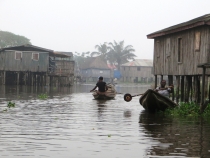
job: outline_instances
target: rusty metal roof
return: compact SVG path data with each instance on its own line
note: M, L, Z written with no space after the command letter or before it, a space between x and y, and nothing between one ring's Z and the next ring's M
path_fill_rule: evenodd
M120 65L123 66L134 66L149 67L153 67L153 60L151 59L136 59L133 61L131 61L127 63Z
M50 56L63 57L72 57L73 55L73 53L71 52L63 52L59 51L55 51L51 54L50 55Z
M107 65L105 61L103 61L103 60L100 56L98 57L90 57L86 58L84 62L81 66L80 68L83 69L110 69Z
M66 52L58 51L54 51L49 49L43 48L29 44L24 44L26 45L21 45L17 46L7 47L0 49L0 52L5 50L9 50L24 51L34 51L45 52L49 52L50 57L51 56L62 57L69 57L73 56L72 52Z
M196 27L204 25L210 25L210 14L206 14L206 15L201 16L194 19L190 20L186 22L181 23L167 28L161 30L147 35L147 38L150 39L155 39L153 38L158 37L173 33L178 32L185 30L186 30Z
M52 50L43 48L35 46L30 44L25 44L27 45L21 45L17 46L7 47L0 49L0 51L9 50L13 50L28 51L37 51L48 52L52 53L54 51Z

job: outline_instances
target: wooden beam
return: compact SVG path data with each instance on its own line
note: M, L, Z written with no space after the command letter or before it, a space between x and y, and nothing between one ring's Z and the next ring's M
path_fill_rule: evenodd
M155 75L155 85L154 90L157 86L157 75Z
M181 102L185 101L184 100L184 76L181 76Z
M179 96L180 82L180 76L176 76L176 101L178 104L179 100Z
M206 67L203 67L202 80L202 84L201 97L201 109L204 103L204 99L205 85L205 77Z

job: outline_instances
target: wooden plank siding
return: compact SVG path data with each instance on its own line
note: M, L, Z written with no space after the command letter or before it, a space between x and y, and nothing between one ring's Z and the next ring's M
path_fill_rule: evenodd
M197 64L210 62L210 27L206 25L203 25L198 27L183 31L167 35L154 38L154 60L153 64L154 70L154 75L200 75L202 74L202 70L198 68L197 69ZM196 32L200 32L200 49L199 51L195 50L195 36ZM179 64L178 59L178 39L181 38L182 40L182 47L181 49L182 53L181 60L182 60ZM167 45L169 39L170 41L169 48L167 48ZM206 72L206 74L210 74L209 68Z
M74 61L62 60L55 60L55 63L56 67L54 71L55 72L50 72L49 75L54 76L73 76L74 74Z
M95 68L91 68L89 69L83 69L81 70L82 76L83 77L88 78L86 77L98 78L99 76L103 76L105 78L110 78L111 76L111 70L109 69L95 69L97 68L93 69Z
M19 51L22 52L22 57L20 60L16 60L15 57L15 51L11 51L5 50L7 51L0 52L0 70L5 71L22 71L39 72L46 72L48 71L49 59L48 61L49 53L43 52L35 52L38 53L39 53L39 60L33 60L32 57L32 53L34 53L33 51Z
M129 81L133 82L134 80L134 79L138 78L138 81L141 81L142 78L150 79L154 80L153 69L152 67L136 66L121 66L121 67L120 71L123 79L123 81ZM139 68L140 70L137 69Z

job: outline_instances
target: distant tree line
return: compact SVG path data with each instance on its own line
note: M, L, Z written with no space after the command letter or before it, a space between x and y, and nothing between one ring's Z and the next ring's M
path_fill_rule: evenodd
M30 40L27 38L23 36L12 34L14 33L4 31L0 31L0 48L10 47L15 46L27 44L31 44Z
M124 41L120 41L118 44L115 40L112 44L112 42L109 43L105 42L102 44L96 45L95 48L98 51L90 52L84 52L80 53L76 52L74 54L74 58L78 65L79 66L84 62L86 58L91 57L99 56L102 57L103 60L107 62L107 61L111 64L117 66L117 67L119 71L120 65L121 65L129 61L129 60L133 60L136 55L134 54L135 50L132 45L130 45L124 46Z

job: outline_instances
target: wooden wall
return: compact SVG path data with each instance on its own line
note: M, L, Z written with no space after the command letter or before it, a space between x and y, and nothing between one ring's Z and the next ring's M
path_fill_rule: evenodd
M62 60L55 60L56 68L54 71L55 72L50 74L53 75L67 76L73 76L74 74L74 61Z
M81 73L82 77L94 77L98 78L99 76L103 76L105 78L110 78L114 76L112 75L111 77L111 70L107 69L83 69L85 70L81 70Z
M141 81L141 78L146 78L146 80L151 79L151 78L154 79L153 68L151 67L144 67L140 66L140 70L138 70L138 67L134 66L121 66L120 71L124 82L125 81L129 81L133 82L136 77L138 78L138 81Z
M49 59L49 53L43 52L36 52L35 53L39 53L39 60L37 61L32 59L32 52L33 54L35 52L24 51L22 51L22 59L18 60L15 60L15 51L3 51L5 52L0 52L0 70L7 71L22 71L39 72L46 72L48 71Z
M197 75L202 74L202 69L198 68L197 67L198 64L203 63L210 62L210 27L206 26L203 26L195 28L168 35L156 38L155 37L154 44L154 57L153 62L154 66L154 75ZM182 38L182 47L181 52L182 50L181 62L178 62L178 38ZM200 50L195 49L196 45L195 36L197 32L200 32L200 41L196 41L200 43ZM210 75L210 70L208 69L206 73Z

